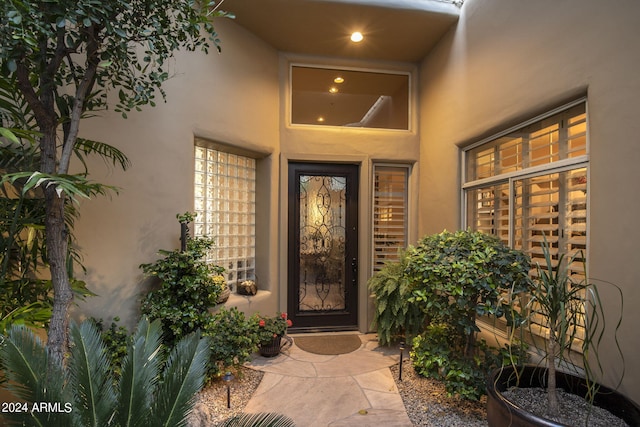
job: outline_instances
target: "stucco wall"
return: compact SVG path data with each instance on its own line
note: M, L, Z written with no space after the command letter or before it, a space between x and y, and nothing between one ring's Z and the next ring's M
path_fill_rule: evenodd
M620 333L620 343L626 357L626 374L621 391L640 402L640 359L635 354L640 348L640 335L637 330L640 314L636 307L640 302L637 242L640 238L640 229L637 225L638 200L635 187L640 180L638 137L640 133L639 79L640 55L637 45L640 40L640 27L636 24L640 11L640 3L635 1L565 0L514 1L510 0L466 0L459 23L424 61L420 70L421 142L421 165L420 234L459 228L459 146L472 142L579 96L587 94L590 137L589 273L592 277L609 280L620 286L624 293L624 319ZM607 372L605 382L610 384L621 371L621 361L607 353L602 361ZM612 294L603 287L608 312L616 315L619 308L611 298ZM615 345L610 338L601 346L610 351Z
M194 135L245 148L263 157L259 162L257 203L261 209L256 230L261 233L257 273L267 289L276 279L275 257L270 255L276 253L275 239L263 238L276 229L277 203L269 201L277 196L277 170L271 157L277 158L279 141L278 118L278 56L276 51L230 20L216 20L215 25L222 42L222 53L185 52L178 55L170 65L170 72L175 75L165 84L167 103L158 102L157 107L130 113L126 120L116 113L107 112L85 121L81 128L82 135L114 145L126 153L133 164L128 171L108 170L101 161L91 163L92 179L120 187L120 194L111 198L100 198L83 203L76 233L88 271L85 278L91 290L100 295L81 304L78 313L108 319L117 315L130 324L136 320L140 294L143 289L139 264L156 260L158 249L173 249L179 247L179 228L175 214L193 210ZM255 308L268 313L276 310L275 298L262 298Z

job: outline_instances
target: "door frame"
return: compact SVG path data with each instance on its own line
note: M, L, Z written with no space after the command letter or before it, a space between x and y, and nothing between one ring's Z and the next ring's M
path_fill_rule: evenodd
M287 162L287 199L288 204L287 215L287 224L288 236L286 242L286 275L287 279L285 288L288 311L294 322L291 331L324 331L357 330L359 322L360 303L359 232L358 226L360 218L360 182L361 164L356 162L352 163L346 163L324 162L320 160L311 162L291 160ZM300 275L299 250L299 175L331 175L333 174L347 177L346 201L347 205L345 213L347 220L345 234L345 240L350 243L346 246L345 259L345 273L344 277L346 294L345 301L345 310L325 313L314 312L308 313L302 313L298 312Z

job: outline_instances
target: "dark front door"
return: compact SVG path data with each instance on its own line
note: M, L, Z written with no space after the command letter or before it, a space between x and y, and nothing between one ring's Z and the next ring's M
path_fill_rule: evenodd
M358 292L357 271L357 242L358 182L359 166L341 164L289 163L289 194L288 291L288 310L295 329L323 330L357 329L357 296Z

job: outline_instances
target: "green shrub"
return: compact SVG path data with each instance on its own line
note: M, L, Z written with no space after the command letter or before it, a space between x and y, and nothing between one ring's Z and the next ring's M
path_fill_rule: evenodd
M423 376L440 380L444 382L445 388L449 396L458 396L465 399L478 400L485 392L485 385L488 374L494 369L502 366L505 360L514 357L518 364L526 359L526 352L522 351L523 348L510 350L506 347L498 348L490 346L483 340L477 340L475 344L475 353L470 357L464 353L466 340L457 333L452 325L441 323L437 324L431 323L423 333L415 337L412 342L411 359L416 372Z
M412 345L411 357L415 368L419 374L444 381L448 394L476 400L485 393L486 375L495 367L501 366L508 358L512 362L521 360L527 355L522 346L513 349L492 347L476 337L480 329L476 323L477 316L504 317L509 326L520 325L522 318L510 297L527 290L530 259L522 252L510 249L496 237L478 232L466 231L444 232L424 238L403 253L399 262L387 264L369 280L369 288L375 297L376 308L374 321L381 344L387 344L402 334Z
M214 240L205 236L186 240L186 251L176 250L172 251L160 250L162 258L153 263L140 265L143 271L147 277L158 277L161 287L148 293L141 303L141 313L152 319L161 319L163 326L164 340L167 345L171 345L180 338L196 330L205 330L212 319L208 309L216 304L219 296L222 291L222 286L212 278L224 271L222 267L205 263L206 252L214 246Z
M238 367L250 359L252 353L257 350L258 341L256 333L257 327L257 320L255 316L248 318L234 306L230 309L223 307L214 315L205 330L204 335L209 336L211 348L211 363L209 369L209 376L220 376L230 368Z
M470 399L476 399L485 392L485 378L491 367L498 366L507 353L504 349L492 348L475 337L480 330L476 322L478 316L504 317L508 325L519 324L521 318L509 297L527 289L530 259L522 252L510 249L496 237L478 232L466 231L444 232L424 238L404 253L399 263L389 264L370 279L369 286L376 299L375 319L381 344L388 343L397 335L403 334L413 345L412 355L414 366L420 374L444 380L448 393Z
M447 324L451 326L456 335L465 339L464 353L471 358L474 353L475 334L480 331L476 323L477 316L505 317L508 325L512 324L516 313L507 295L517 295L519 290L526 290L529 282L528 275L530 260L523 252L508 248L496 237L479 232L459 231L454 233L444 232L426 237L407 251L407 268L405 272L415 288L408 302L417 304L425 314L428 321Z
M126 327L116 324L120 321L120 317L114 317L109 328L104 328L103 319L99 319L91 318L90 321L92 321L101 332L101 337L106 349L106 354L111 362L112 371L114 378L118 379L122 372L122 363L127 354L127 351L131 335Z

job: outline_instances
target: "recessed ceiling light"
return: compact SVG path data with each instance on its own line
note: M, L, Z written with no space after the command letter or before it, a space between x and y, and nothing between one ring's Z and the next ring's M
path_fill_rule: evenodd
M362 33L358 32L353 32L351 35L351 41L352 41L357 43L362 41L363 39L364 38Z
M338 88L334 87L331 87L329 90L330 93L337 93L339 91Z
M317 118L317 122L324 122L325 120L325 118L321 116L320 116Z
M343 77L339 76L337 76L334 80L335 83L340 84L344 82L345 81Z

